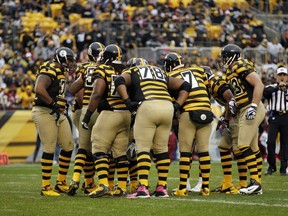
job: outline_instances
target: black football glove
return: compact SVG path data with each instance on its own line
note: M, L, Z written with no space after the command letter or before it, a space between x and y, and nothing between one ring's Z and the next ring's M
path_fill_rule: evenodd
M55 119L56 123L59 119L61 114L60 108L62 108L62 106L61 106L55 102L53 101L50 105L51 110L52 108L52 112L50 112L50 115L56 114Z
M176 116L181 107L179 103L175 102L173 103L174 113L174 118Z
M225 129L230 133L231 132L229 128L229 121L224 118L226 117L222 116L221 116L218 121L216 128L216 131L220 129L221 127L222 131Z
M89 129L88 125L90 121L91 115L92 117L93 112L92 112L88 110L87 110L83 119L81 123L82 127L87 130Z
M126 98L128 99L123 100L128 110L132 113L134 113L137 109L141 103L142 102L131 101L130 98Z

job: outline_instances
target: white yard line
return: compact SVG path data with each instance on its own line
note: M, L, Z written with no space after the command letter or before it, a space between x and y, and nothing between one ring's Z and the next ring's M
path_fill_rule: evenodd
M243 202L239 202L231 201L222 200L216 199L218 200L214 200L208 199L210 200L196 199L192 199L180 198L182 199L172 198L170 196L169 200L178 201L198 202L209 203L213 203L228 204L235 205L256 206L279 207L288 208L288 204L273 204L263 203L247 202L248 201ZM282 198L281 201L283 200ZM279 200L280 202L280 199Z

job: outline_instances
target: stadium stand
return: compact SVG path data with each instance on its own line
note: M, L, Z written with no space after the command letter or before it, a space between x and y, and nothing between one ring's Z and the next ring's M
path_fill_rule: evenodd
M273 64L282 61L287 64L287 55L284 51L288 48L285 36L285 27L281 31L282 35L277 35L283 46L283 53L279 53L279 59L272 58L267 49L265 58L258 57L258 47L264 39L268 40L268 45L274 46L265 30L267 22L260 19L253 15L254 9L266 11L268 6L271 16L277 9L283 20L277 28L287 19L282 15L284 4L274 0L270 0L268 5L263 1L255 1L235 0L231 1L217 0L200 1L196 0L159 0L153 3L138 1L118 1L77 1L73 0L65 1L58 0L47 3L34 0L35 4L21 3L17 1L5 1L0 7L0 49L3 53L0 58L4 64L1 68L1 103L2 109L10 109L21 108L17 96L14 92L15 88L20 88L21 82L16 76L17 67L23 68L23 77L27 76L27 72L35 74L40 63L53 55L53 51L60 46L71 46L66 43L70 38L72 42L71 47L77 52L79 61L83 61L83 56L88 44L96 39L95 35L101 33L101 42L105 44L114 43L120 44L126 52L126 59L136 54L146 56L153 63L161 62L155 54L148 54L156 48L160 53L162 49L181 47L187 51L183 54L192 57L189 61L193 64L202 64L207 62L215 72L221 70L217 65L220 47L225 44L233 42L250 51L243 52L253 57L260 70L262 64ZM84 50L78 50L77 37L79 26L83 26L85 31L85 41ZM13 101L7 106L2 103L8 100ZM93 24L97 24L96 30L92 29ZM222 22L225 16L229 22ZM39 43L43 43L43 47L39 48ZM45 52L39 56L39 50ZM34 54L37 49L37 60Z

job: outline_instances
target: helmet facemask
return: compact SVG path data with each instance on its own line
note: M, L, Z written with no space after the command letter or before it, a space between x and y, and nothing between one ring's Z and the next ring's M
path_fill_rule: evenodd
M230 56L222 56L222 60L224 64L223 63L223 67L227 69L234 61L239 59L240 55L235 53L234 55L229 57Z

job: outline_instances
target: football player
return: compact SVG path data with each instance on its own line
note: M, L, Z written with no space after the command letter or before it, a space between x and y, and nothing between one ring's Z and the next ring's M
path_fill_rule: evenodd
M133 127L135 120L135 115L132 115L131 123L130 140L127 152L127 156L129 161L129 167L130 187L130 193L134 193L137 189L138 185L138 175L137 160L135 146L135 141L133 135ZM146 65L148 64L148 61L146 59L142 58L132 58L127 61L126 65L128 68L128 69L132 67Z
M234 116L236 123L238 126L238 140L237 142L239 150L239 154L244 160L250 173L250 182L248 186L239 190L239 194L262 194L261 180L262 164L262 158L258 146L258 128L265 116L265 109L263 103L261 102L264 86L255 69L254 64L246 59L241 58L241 48L234 44L229 44L222 48L221 55L224 69L227 77L227 81L232 88L235 99L235 101L231 100L229 103L229 110Z
M66 178L69 167L71 156L74 146L72 134L69 122L67 118L67 102L65 97L66 75L67 70L74 68L76 64L75 55L71 49L65 47L61 47L57 49L53 60L45 62L41 65L37 73L37 77L34 90L36 95L32 112L32 117L34 121L43 146L43 152L41 160L42 176L42 186L41 195L48 196L60 196L59 192L67 192L68 188L66 184ZM52 173L53 160L55 148L57 141L62 149L59 158L59 170L55 190L53 188L50 181Z
M92 143L92 150L95 161L94 163L99 181L99 185L96 190L95 190L88 195L93 198L101 197L109 194L113 196L122 196L126 194L128 170L129 165L126 153L129 141L129 135L131 119L131 114L124 103L124 102L117 93L114 81L118 75L120 75L125 66L121 63L122 57L122 51L120 47L114 44L109 44L104 50L100 57L100 65L95 70L95 80L93 86L93 90L86 113L82 121L82 126L87 129L91 118L91 117L97 108L100 113L92 129L92 133L91 137ZM114 191L110 192L108 180L109 160L109 155L108 154L111 149L116 165L118 181L118 186L114 188Z
M175 196L188 196L186 187L188 176L191 167L192 147L194 138L196 138L196 147L199 158L199 163L202 179L202 187L199 194L203 196L209 196L210 194L209 186L210 170L211 166L209 152L209 140L212 128L211 123L213 120L213 115L211 108L209 95L206 89L208 85L208 81L203 68L199 67L184 67L181 55L171 52L164 57L164 67L169 77L176 77L188 81L191 85L191 90L187 99L182 107L179 122L179 130L178 134L180 154L179 164L180 176L180 183L177 190L171 194ZM177 95L172 93L177 99Z
M151 165L150 151L152 148L156 159L156 165L158 176L158 181L154 196L159 197L169 197L167 190L167 179L170 162L168 150L168 141L173 119L174 112L179 109L186 99L191 88L191 85L183 80L167 76L165 72L161 68L147 64L147 65L136 66L124 71L121 76L115 80L115 84L117 91L125 103L129 110L133 113L138 106L139 102L141 103L136 114L135 123L133 127L138 166L139 186L136 192L128 195L127 198L149 198L150 196L148 189L148 178ZM173 106L171 98L167 89L178 91L179 96L174 106ZM129 90L130 94L128 95L127 87Z
M222 126L222 136L218 148L220 153L222 170L223 170L224 178L221 184L218 188L210 191L214 193L218 193L237 194L239 189L247 186L247 168L241 155L237 145L238 126L234 119L229 111L228 103L232 100L233 103L233 93L231 88L227 82L221 77L214 75L209 68L204 68L208 79L209 87L209 92L213 98L217 101L218 104L226 108L223 114L218 121L216 129L217 130ZM237 160L237 163L240 183L235 187L233 186L232 179L232 162L231 147Z
M92 128L98 116L98 112L96 110L90 118L90 122L87 130L82 127L78 125L79 135L79 147L75 159L74 171L73 174L72 181L69 187L68 195L74 196L79 186L80 179L81 173L84 167L85 176L85 180L84 193L89 193L93 191L96 187L93 179L94 175L93 156L92 158L91 132ZM74 81L71 85L69 89L72 94L77 94L84 89L83 98L83 102L81 101L82 106L79 122L81 122L87 110L88 105L91 94L93 89L93 85L94 77L93 72L96 68L97 64L97 60L100 53L104 51L104 45L98 42L94 42L89 45L88 49L88 53L89 61L82 64L77 68L76 72L78 75L78 79Z

